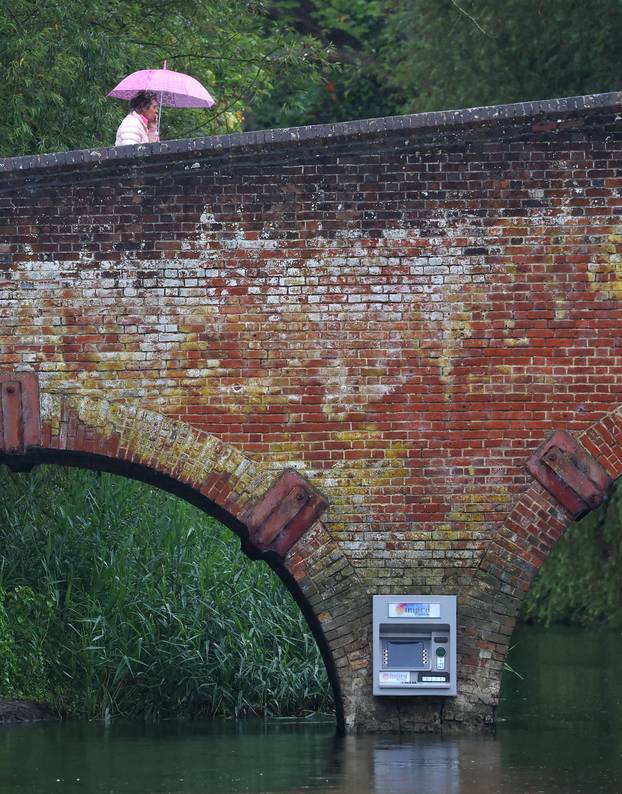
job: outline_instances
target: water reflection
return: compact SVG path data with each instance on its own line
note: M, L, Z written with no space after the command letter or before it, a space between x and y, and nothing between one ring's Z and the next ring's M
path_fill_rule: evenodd
M622 681L619 673L622 639L614 633L586 633L565 629L550 631L525 627L516 635L512 664L525 678L505 677L499 727L495 736L336 737L333 721L289 722L166 723L159 726L75 723L0 729L0 794L39 794L77 792L94 794L235 794L239 792L334 792L338 794L578 794L619 794L622 790Z
M459 749L457 743L448 741L429 740L416 743L395 742L377 743L373 753L373 781L375 791L396 794L409 794L413 792L427 792L439 790L448 794L460 794L460 768Z

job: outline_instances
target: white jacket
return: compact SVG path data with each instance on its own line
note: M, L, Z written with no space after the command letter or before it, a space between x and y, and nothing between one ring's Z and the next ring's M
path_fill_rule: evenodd
M149 131L141 115L133 111L128 114L123 120L117 130L115 144L116 146L155 142L159 141L158 133Z

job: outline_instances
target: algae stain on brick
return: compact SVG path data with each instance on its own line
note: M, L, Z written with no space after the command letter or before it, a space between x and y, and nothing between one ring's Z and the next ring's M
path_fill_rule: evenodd
M622 300L622 233L617 231L609 233L607 241L600 246L600 252L596 260L588 265L587 278L589 286L596 294L597 299L604 300Z
M204 478L213 471L234 475L239 487L241 473L246 472L244 480L247 484L261 469L260 465L252 462L236 449L222 443L217 437L195 430L188 425L139 408L86 397L72 397L70 403L85 426L95 428L105 440L114 435L120 437L120 445L132 450L134 458L154 468L166 471L175 471L180 479L192 483Z

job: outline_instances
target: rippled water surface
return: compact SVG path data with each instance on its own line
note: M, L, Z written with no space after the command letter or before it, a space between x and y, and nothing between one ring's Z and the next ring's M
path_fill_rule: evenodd
M620 794L622 790L622 638L619 633L523 627L515 635L516 646L509 661L524 677L505 676L497 735L482 737L335 737L332 722L170 723L154 726L73 722L61 725L35 725L0 729L0 793L35 794L78 792L85 794L227 794L235 792L307 792L317 790L347 794L550 794Z

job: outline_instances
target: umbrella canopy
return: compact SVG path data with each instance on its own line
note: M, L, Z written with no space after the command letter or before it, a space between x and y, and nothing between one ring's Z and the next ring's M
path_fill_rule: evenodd
M160 106L188 108L211 108L216 102L198 80L188 75L166 69L166 61L163 69L153 70L141 70L133 73L124 78L107 96L114 98L129 100L138 92L144 90L158 93Z

